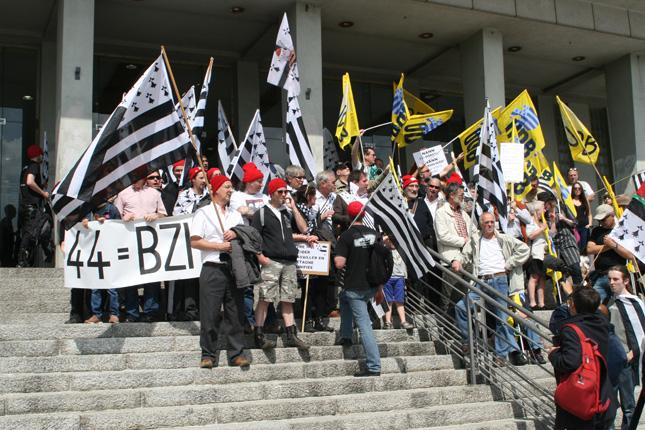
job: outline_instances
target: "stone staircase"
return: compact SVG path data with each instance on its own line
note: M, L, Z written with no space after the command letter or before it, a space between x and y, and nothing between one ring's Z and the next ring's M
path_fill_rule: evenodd
M485 385L468 385L466 371L449 355L439 355L425 332L418 330L377 330L376 335L382 355L382 376L377 378L353 378L353 373L363 365L363 352L360 346L345 348L334 346L335 333L305 333L300 336L313 347L307 353L284 347L280 338L274 351L247 350L254 363L247 369L227 367L224 353L213 370L199 369L199 322L171 322L108 325L62 324L67 317L69 293L62 285L62 271L54 269L0 269L0 429L140 429L169 428L200 429L481 429L531 429L535 423L517 417L514 403L499 400L495 390ZM522 368L533 378L548 380L548 375L535 365Z

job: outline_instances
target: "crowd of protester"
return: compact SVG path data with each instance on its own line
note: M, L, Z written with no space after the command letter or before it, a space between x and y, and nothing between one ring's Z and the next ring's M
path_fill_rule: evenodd
M372 329L413 328L413 322L406 313L406 287L422 281L430 288L428 296L443 314L454 320L462 335L464 353L468 351L466 293L445 271L434 270L421 280L411 278L392 238L362 222L369 211L368 200L384 173L374 149L367 147L357 170L345 161L308 179L302 166L287 166L283 177L267 178L252 162L244 166L242 181L235 185L204 157L204 168L194 167L185 175L183 161L174 164L171 172L152 171L87 215L81 224L89 229L89 221L142 220L149 223L163 216L192 214L191 246L201 251L203 267L200 278L149 284L110 290L72 290L70 323L201 321L202 367L213 368L218 336L227 336L230 365L243 366L251 364L244 353L244 333L253 334L255 346L267 351L277 346L268 333L284 333L285 345L307 350L310 346L298 336L297 318L305 318L305 332L330 331L329 317L341 316L338 345L352 345L354 327L358 328L366 356L366 366L357 376L380 375L380 357ZM611 202L598 198L589 184L579 178L576 168L568 170L569 188L578 215L572 216L551 192L540 191L537 178L531 180L531 189L522 199L510 200L507 232L502 232L495 212L485 212L475 219L476 186L464 183L456 169L458 158L434 177L425 165L401 177L401 188L424 244L442 255L445 265L455 271L466 270L497 291L532 310L555 309L552 324L556 345L549 357L558 375L570 372L579 366L581 354L563 321L578 321L587 335L599 343L602 354L608 357L609 374L614 374L608 396L618 393L626 427L634 407L634 387L640 380L640 347L645 329L645 309L625 264L629 262L637 268L640 262L608 235L617 221ZM48 196L37 169L43 155L31 146L21 182L20 219L23 233L18 248L18 265L26 265L43 222L39 214ZM494 348L497 364L521 366L530 362L546 364L541 338L528 329L528 346L518 341L503 312L496 310ZM306 301L304 276L297 270L298 241L310 246L319 241L330 241L332 254L329 276L310 276ZM370 283L367 274L372 251L389 254L393 268L391 278L381 286ZM381 321L371 310L373 299L382 287L385 298L385 315ZM575 422L560 428L587 428L559 409L560 422ZM611 317L598 316L595 310L604 308ZM620 195L617 202L625 207L630 200ZM476 290L467 294L471 302L478 298ZM9 220L16 212L4 209ZM606 341L616 335L616 344ZM2 220L3 236L8 228Z

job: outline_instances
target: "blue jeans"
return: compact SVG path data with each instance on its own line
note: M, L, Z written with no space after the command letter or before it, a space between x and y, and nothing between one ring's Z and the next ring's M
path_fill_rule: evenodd
M531 350L535 350L542 349L542 338L533 330L526 328L524 328L520 323L520 325L523 329L523 333L528 339L529 346Z
M606 303L606 299L611 296L611 292L607 275L603 275L596 279L596 280L592 288L599 293L600 297L601 303Z
M514 330L506 322L507 314L496 308L494 314L504 322L496 321L495 351L498 356L506 358L509 353L515 351L520 351L514 335ZM465 297L455 305L455 311L457 324L461 332L463 342L468 343L468 327L466 303ZM506 276L499 276L486 281L487 284L506 297L508 296L508 282ZM475 301L479 300L479 295L475 292L470 292L469 296L471 304ZM496 299L497 302L505 308L507 307L507 303L501 299Z
M380 372L381 368L380 355L372 327L372 323L368 311L368 306L370 306L370 301L376 293L376 289L372 288L365 290L351 290L343 289L339 295L340 315L341 319L340 330L340 337L346 339L352 339L353 322L355 323L359 330L361 342L365 351L366 359L366 367L369 372Z
M623 413L623 418L621 426L621 430L628 430L635 408L635 403L634 390L635 388L633 376L633 368L628 364L621 372L619 376L619 382L617 387L613 389L619 394L620 400L620 406Z
M105 290L97 289L93 289L91 293L91 301L90 306L92 314L95 315L99 318L103 318L103 302L102 298L103 294L103 290L107 292L110 305L109 306L109 315L119 316L119 306L118 293L116 289L109 289Z
M159 306L160 283L149 283L146 284L125 288L125 298L126 316L132 318L139 319L139 305L138 288L143 287L144 293L143 313L148 316L153 316L158 314L160 305Z

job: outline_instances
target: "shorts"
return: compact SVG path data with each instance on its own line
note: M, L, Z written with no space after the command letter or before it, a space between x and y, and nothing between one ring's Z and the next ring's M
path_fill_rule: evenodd
M545 277L545 269L543 260L535 259L531 259L528 263L526 270L527 271L527 275L537 275L535 276Z
M404 303L405 297L405 278L399 277L393 277L388 280L384 286L384 290L385 298L388 303Z
M282 302L294 303L296 298L300 298L301 293L297 279L297 273L296 262L281 262L270 260L269 264L261 268L261 282L254 286L255 305L259 301L273 302L275 304Z

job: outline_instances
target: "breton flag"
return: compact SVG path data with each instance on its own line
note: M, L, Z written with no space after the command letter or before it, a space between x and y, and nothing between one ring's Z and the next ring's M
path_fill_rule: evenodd
M48 145L47 134L45 130L44 134L43 143L42 151L43 149L43 160L41 164L41 177L44 188L46 188L48 183L49 177L49 162Z
M323 161L324 169L333 169L338 161L339 161L339 157L336 145L330 131L326 128L324 128L323 131L324 148Z
M498 154L496 139L496 129L490 108L489 103L487 102L480 134L481 138L477 153L478 164L475 165L473 172L473 180L477 185L477 201L482 208L486 208L489 203L497 209L501 230L506 233L508 214L508 203L505 182Z
M237 146L225 113L220 100L218 100L218 154L220 162L220 166L223 172L227 171L234 156L237 149Z
M309 181L313 180L316 170L314 157L311 148L306 132L297 96L289 94L288 97L288 108L286 118L286 135L287 149L291 164L301 166L305 171L306 176Z
M57 217L68 228L81 219L86 213L138 180L144 178L150 171L157 170L185 158L190 139L177 114L171 94L171 87L163 57L160 55L131 88L78 161L53 191L52 206Z
M645 171L633 175L632 179L634 186L634 187L637 191L645 181Z
M291 36L286 12L283 17L276 40L275 48L272 59L267 78L267 82L273 85L284 88L289 94L298 96L300 92L299 74L296 59L295 51Z
M643 183L632 197L632 199L614 228L611 232L610 235L616 242L628 250L645 265L645 183Z
M343 149L350 144L352 137L358 136L360 133L351 84L349 74L345 73L342 79L342 93L343 95L335 135L337 138L341 149Z
M583 163L590 164L595 164L599 154L599 146L597 142L582 122L568 106L556 95L556 100L559 106L566 136L573 160Z
M414 273L419 279L430 271L435 262L423 242L417 227L398 187L394 179L392 171L390 171L374 192L367 205L371 210L377 222L394 240L397 250L405 260L409 273Z
M266 183L271 174L271 169L259 109L255 113L244 140L244 141L237 150L227 170L227 176L237 183L241 182L244 174L243 166L252 161L256 166L264 175L264 183Z
M182 98L182 102L194 137L197 151L191 145L188 149L188 154L186 158L182 177L179 181L180 187L189 182L189 172L192 167L199 164L197 158L197 154L201 154L201 148L200 137L204 128L204 123L207 99L212 73L213 58L211 57L200 92L200 96L198 101L196 101L194 85ZM179 105L177 105L178 113L183 126L184 124L183 119Z

